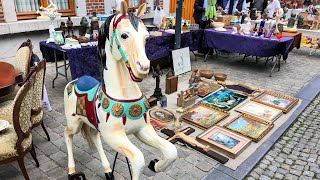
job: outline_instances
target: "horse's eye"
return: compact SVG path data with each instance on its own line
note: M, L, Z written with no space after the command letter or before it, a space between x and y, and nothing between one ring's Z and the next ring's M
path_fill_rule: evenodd
M123 33L122 35L121 33L121 38L125 40L126 39L129 37L127 33Z

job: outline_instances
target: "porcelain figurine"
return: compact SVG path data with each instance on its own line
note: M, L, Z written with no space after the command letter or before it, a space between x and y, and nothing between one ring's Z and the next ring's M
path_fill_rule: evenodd
M276 25L275 29L275 33L280 33L278 26L278 24L282 23L281 22L281 19L283 15L283 13L284 13L282 8L281 8L276 11L275 24Z
M114 178L110 164L105 154L100 137L113 149L127 157L130 163L133 180L137 180L141 179L142 170L145 166L145 159L143 153L130 140L128 135L133 134L142 142L159 150L162 154L162 158L151 161L148 167L153 171L158 172L163 171L173 163L177 157L177 149L173 144L159 136L151 125L148 111L149 107L148 101L139 88L137 82L141 82L144 78L148 76L150 66L150 62L145 53L145 44L146 38L149 34L143 23L139 19L144 13L146 9L146 4L142 4L138 10L137 15L128 12L128 7L126 2L122 1L119 13L109 16L105 23L99 30L99 37L98 50L103 66L103 85L97 80L90 76L83 76L68 83L65 88L64 93L64 107L67 123L64 134L67 148L68 160L68 173L70 177L77 173L72 149L73 143L73 136L81 130L86 139L91 145L95 146L99 154L104 172L107 180L113 180Z
M242 37L244 34L244 29L241 27L240 26L239 33Z
M81 22L80 20L80 24L79 35L81 36L85 36L86 32L87 32L89 27L89 23L86 17L82 17Z
M298 15L297 20L297 27L298 29L302 29L304 24L304 17L302 15Z
M232 34L237 34L238 32L238 30L236 26L233 26L232 29Z
M289 18L287 27L292 28L294 27L296 20L296 14L294 14L292 13L290 18Z

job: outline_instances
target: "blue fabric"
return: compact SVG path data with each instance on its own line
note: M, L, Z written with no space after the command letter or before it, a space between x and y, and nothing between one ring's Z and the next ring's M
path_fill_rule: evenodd
M230 52L240 53L253 56L264 57L269 57L278 55L282 55L284 60L288 59L288 54L291 46L292 46L294 39L293 37L282 37L280 41L276 40L276 36L272 36L271 39L258 38L249 36L241 36L238 34L231 34L233 30L229 29L225 32L219 32L212 29L204 29L204 46L208 48L221 49Z
M90 76L85 75L85 76L80 77L77 82L76 85L78 90L79 89L81 91L86 91L90 90L96 86L98 83L99 85L99 81L94 78Z

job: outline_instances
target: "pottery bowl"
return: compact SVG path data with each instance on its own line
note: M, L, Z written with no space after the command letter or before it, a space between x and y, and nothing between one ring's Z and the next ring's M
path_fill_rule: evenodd
M210 70L202 69L203 70L199 70L201 71L199 72L201 77L208 78L206 79L211 79L214 74L214 71Z
M227 75L225 74L219 73L215 73L214 76L216 81L225 81L227 79Z
M226 23L220 22L212 22L213 27L216 28L223 28L225 24Z
M88 43L89 41L89 39L84 36L80 36L78 39L79 43Z

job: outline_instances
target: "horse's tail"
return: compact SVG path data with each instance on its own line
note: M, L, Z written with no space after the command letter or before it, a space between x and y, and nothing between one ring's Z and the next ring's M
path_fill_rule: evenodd
M82 136L86 139L91 150L92 149L95 147L94 144L94 143L91 138L91 130L90 132L91 127L88 125L84 123L83 124L81 130L81 132Z

